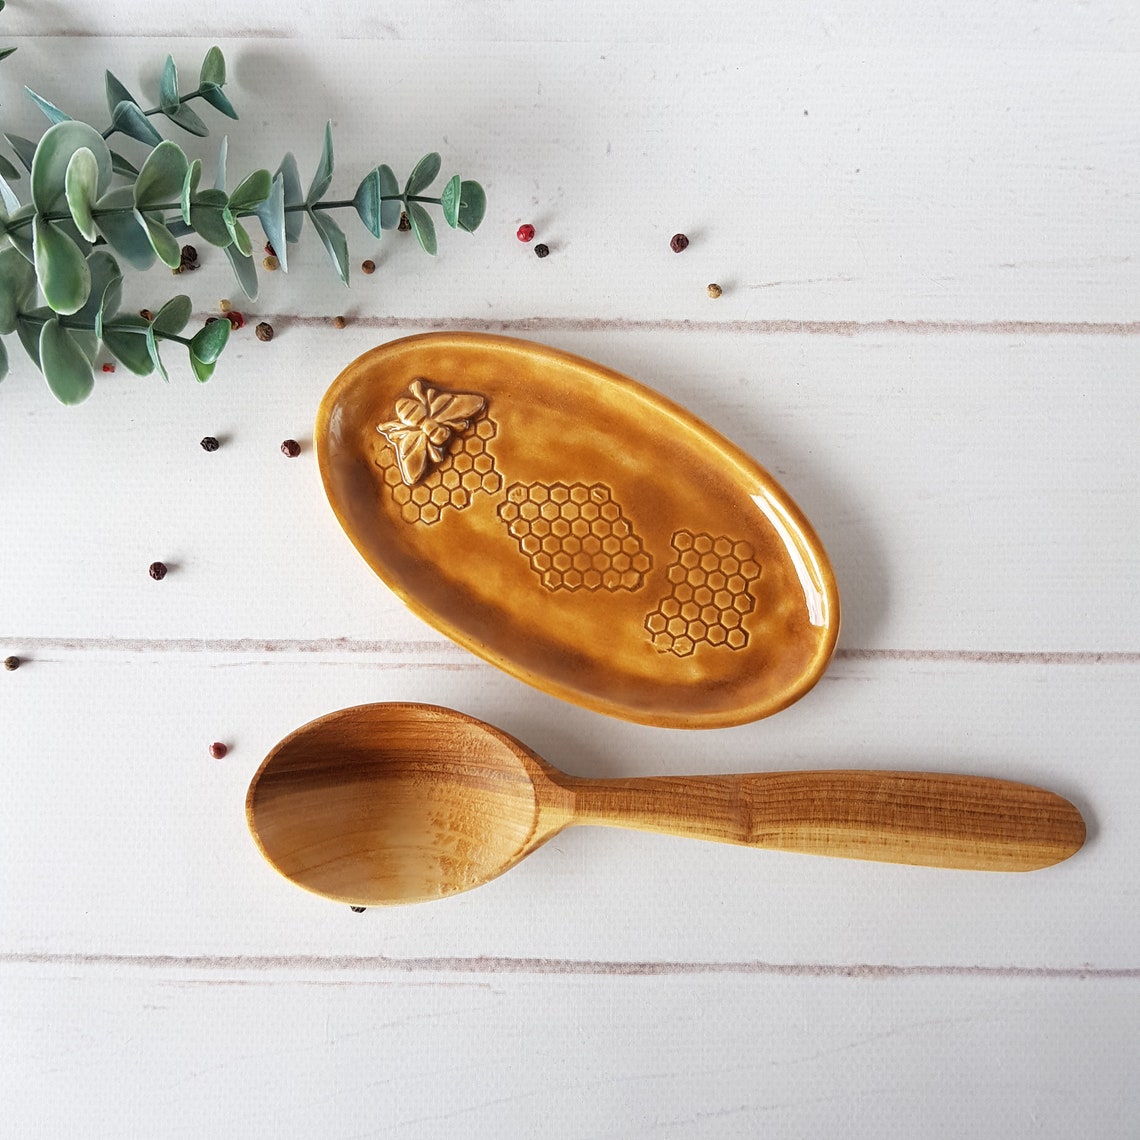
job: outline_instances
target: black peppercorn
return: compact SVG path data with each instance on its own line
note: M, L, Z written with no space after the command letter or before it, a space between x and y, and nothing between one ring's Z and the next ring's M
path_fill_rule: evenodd
M21 661L19 657L15 656L7 656L4 661L4 668L9 671L14 671L20 667Z
M375 272L376 268L375 262L371 259L367 259L362 262L361 267L363 274L370 275Z
M157 581L161 581L166 575L168 571L166 565L160 561L155 561L149 567L149 573L152 578Z
M534 248L535 255L540 258L544 258L548 256L550 252L548 246L544 243L539 243Z
M411 229L411 224L407 213L402 211L398 226L398 231L402 232L406 232Z
M294 458L299 456L301 449L300 444L295 440L291 439L287 439L281 443L281 450L283 454L290 458Z
M355 913L361 913L365 912L366 908L362 906L357 906L353 905L355 906L350 906L351 911Z
M220 446L219 440L215 437L207 436L200 441L200 445L202 449L208 452L214 452L218 450Z
M255 329L255 334L260 341L268 341L272 340L274 333L273 326L266 322L259 322Z

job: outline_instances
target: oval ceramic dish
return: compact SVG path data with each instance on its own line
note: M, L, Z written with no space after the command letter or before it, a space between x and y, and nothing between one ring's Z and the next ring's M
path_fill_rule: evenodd
M341 525L367 563L414 612L461 645L540 690L605 714L662 727L707 728L744 723L782 710L812 687L828 665L838 634L840 604L831 566L811 525L765 469L688 412L633 380L580 358L530 342L468 332L412 336L374 349L351 363L329 388L319 410L315 440L325 492Z

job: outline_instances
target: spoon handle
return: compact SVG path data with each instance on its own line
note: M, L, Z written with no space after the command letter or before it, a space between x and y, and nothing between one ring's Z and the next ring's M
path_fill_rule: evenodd
M784 851L906 864L993 871L1026 871L1052 865L1074 854L1085 841L1085 824L1078 810L1065 798L1031 785L977 776L858 770L610 780L558 779L558 783L573 796L573 823L619 826Z

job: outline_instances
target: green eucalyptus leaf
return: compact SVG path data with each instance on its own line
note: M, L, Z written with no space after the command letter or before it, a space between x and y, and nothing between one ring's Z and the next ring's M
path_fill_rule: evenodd
M303 197L297 164L293 154L287 152L278 170L278 175L282 178L285 212L285 230L287 243L297 243L303 227L304 211L289 208L303 204Z
M112 115L112 128L149 146L156 146L162 141L162 137L135 103L124 100L117 104Z
M188 159L177 143L168 140L162 142L153 149L143 165L134 186L134 203L141 211L166 205L180 198L188 170Z
M32 226L15 224L35 217L35 208L30 205L21 207L10 215L7 222L7 236L12 245L29 263L34 264L34 247Z
M191 340L190 349L191 356L204 364L211 365L216 362L227 343L231 330L230 322L223 318L209 323L199 330Z
M248 233L240 222L233 214L229 207L223 209L223 218L237 250L243 256L250 256L252 252L252 243Z
M6 59L18 49L14 46L8 46L0 50L0 60Z
M104 195L96 205L95 222L100 233L112 248L118 253L135 269L145 270L154 263L155 255L144 224L134 210L133 187L119 187Z
M386 229L394 229L398 227L403 206L400 196L400 188L394 172L387 165L383 164L377 168L379 174L381 201L381 228Z
M256 268L251 257L243 255L231 244L225 248L225 252L241 288L249 299L256 300L258 289L258 282Z
M148 327L148 323L145 319L135 315L124 315L104 324L100 334L104 345L112 354L132 372L142 376L149 375L155 368L143 333Z
M429 213L419 202L408 202L408 211L412 229L421 247L430 255L435 255L437 251L437 244L434 223Z
M72 155L67 167L65 177L65 194L71 215L79 232L89 241L95 241L98 236L91 210L98 195L98 164L92 152L86 148L81 148Z
M160 81L160 106L164 112L168 112L179 106L179 98L177 69L173 56L168 54L165 61Z
M227 158L228 152L228 136L223 136L219 144L219 151L215 174L214 190L225 192Z
M11 179L17 179L21 177L19 169L4 156L0 154L0 176Z
M476 181L463 181L461 185L461 198L458 216L458 227L470 232L474 232L483 220L486 209L486 197L483 187Z
M208 381L212 376L216 368L216 363L212 362L208 363L201 360L192 354L190 354L189 358L191 366L197 380L201 383ZM214 322L226 325L229 324L225 321Z
M35 270L40 287L48 304L55 313L67 315L74 313L82 307L90 291L91 279L86 260L79 247L59 226L37 215L33 222Z
M195 232L192 226L182 221L179 216L174 219L167 219L165 223L168 229L175 237L180 238L189 236Z
M61 325L57 316L44 323L40 331L39 348L39 363L51 391L62 404L69 405L79 404L89 397L94 385L91 362L81 346L68 330Z
M155 367L165 382L169 382L169 376L159 352L156 335L153 323L149 323L146 330L145 339L146 348Z
M149 242L160 260L169 267L176 268L181 265L181 250L179 244L164 223L161 215L157 213L145 212L136 209L135 213L144 227Z
M0 342L0 380L6 377L9 371L9 361L6 347L2 339Z
M201 66L199 82L201 86L211 84L221 86L226 82L226 66L224 56L219 46L212 46L207 53Z
M114 319L121 303L122 289L122 281L120 277L112 280L108 283L103 293L95 319L94 331L97 337L104 339L104 326Z
M112 166L113 172L132 179L137 178L139 171L132 163L120 154L111 150Z
M282 269L287 272L287 222L284 207L284 180L280 171L272 180L269 194L257 208L256 213L269 242L273 247Z
M186 295L177 295L165 303L154 316L152 323L156 333L172 336L180 334L189 321L192 314L192 303L190 297Z
M348 249L346 238L339 226L326 212L309 211L310 219L317 231L343 283L347 286L349 278Z
M231 119L237 120L239 117L231 102L218 85L203 85L200 92L202 98L217 110Z
M12 133L6 133L5 137L12 147L21 163L27 171L31 171L37 144L33 141Z
M255 210L269 196L272 180L268 170L260 169L254 171L241 182L229 196L229 207L235 211L246 211Z
M108 69L105 73L105 88L109 112L113 117L117 107L120 102L132 103L137 105L137 100L121 82Z
M103 138L94 128L83 122L69 120L49 127L37 145L31 169L31 189L32 201L39 213L47 213L63 205L67 168L73 154L82 147L91 151L97 163L97 192L102 195L110 185L113 171L110 152Z
M21 209L21 205L17 197L4 176L0 176L0 198L7 213L10 215Z
M458 216L461 198L461 180L457 174L451 178L442 191L441 200L441 208L445 220L451 228L456 228L458 224Z
M381 235L381 209L380 176L378 169L374 169L361 181L353 201L353 205L366 228L378 239Z
M192 225L191 214L191 201L197 191L200 180L202 168L202 163L200 159L194 159L188 166L181 193L181 212L183 220L187 225Z
M55 317L54 313L46 307L38 307L30 311L20 313L17 318L17 334L26 352L39 370L41 366L39 342L41 329L44 322Z
M7 335L16 330L17 313L28 307L35 294L37 284L34 268L15 248L10 247L0 250L0 335Z
M223 249L233 243L233 237L226 223L224 215L229 200L224 191L208 189L193 196L190 207L190 223L202 238L211 244Z
M83 329L69 329L71 336L86 358L90 368L94 369L94 363L98 348L99 340L93 330Z
M112 255L102 248L92 252L86 260L91 281L88 297L85 303L75 314L75 319L95 330L99 314L109 299L114 305L111 315L116 311L121 297L121 287L122 275L120 267Z
M305 200L307 205L311 205L321 200L331 184L334 167L333 139L331 121L327 121L321 157Z
M68 115L53 104L25 86L25 92L29 97L43 112L53 124L67 121L71 121L72 117Z
M407 196L418 194L428 187L434 181L438 174L441 166L441 156L434 151L422 157L409 176L404 191Z
M197 137L204 137L209 134L209 130L203 119L187 104L181 103L163 112L168 119L189 133Z

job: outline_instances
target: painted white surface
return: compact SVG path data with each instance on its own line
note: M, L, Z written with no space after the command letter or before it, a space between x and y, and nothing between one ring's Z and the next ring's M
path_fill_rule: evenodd
M0 120L23 135L42 129L20 85L102 120L102 68L150 92L167 49L191 75L207 46L200 28L222 28L240 123L210 118L215 140L178 140L208 159L228 128L233 174L295 149L306 175L331 117L345 194L378 160L404 173L425 149L489 188L489 217L477 236L443 233L434 264L395 234L378 243L345 218L354 260L374 256L381 269L344 292L311 235L245 312L277 327L270 345L238 333L211 384L198 387L178 361L170 388L117 371L79 410L55 406L12 339L13 373L0 387L0 650L28 660L0 684L0 1132L22 1136L1132 1136L1137 1118L1140 739L1138 276L1137 12L1127 4L865 5L733 3L700 20L692 8L430 3L399 11L345 4L161 6L56 2L7 6L0 28L20 50L0 66ZM366 347L404 333L457 325L532 337L617 367L686 405L767 465L814 521L834 560L846 608L839 658L810 696L769 722L688 735L627 725L556 703L473 659L406 613L350 549L323 501L309 444L317 400L340 368ZM1047 873L994 877L825 861L614 831L573 829L487 888L431 906L354 914L293 889L259 861L243 824L244 789L263 754L290 729L335 707L384 698L436 700L496 722L569 771L602 775L870 766L975 772L1041 783L1075 799L1091 823L1086 850ZM189 279L153 272L128 295L140 307L187 289L203 313L236 291L215 256ZM521 220L536 223L553 251L543 263L512 236ZM175 567L162 584L145 576L155 557ZM293 462L276 449L287 435L307 445ZM684 256L666 248L678 228L694 237ZM196 446L205 433L226 439L215 455ZM221 763L205 751L214 738L232 746Z

